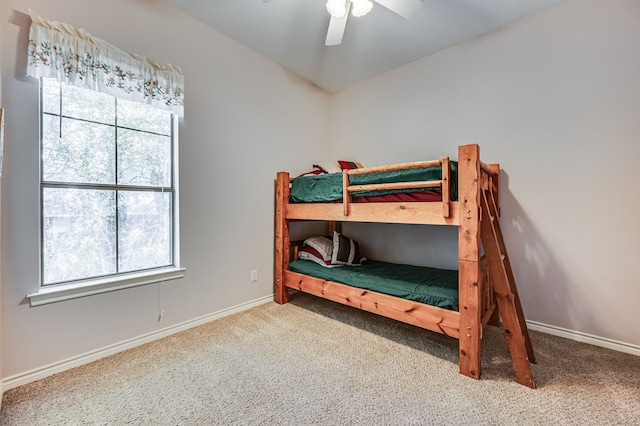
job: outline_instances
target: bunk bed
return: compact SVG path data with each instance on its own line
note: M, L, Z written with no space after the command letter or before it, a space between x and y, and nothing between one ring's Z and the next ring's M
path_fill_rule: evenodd
M339 180L338 189L326 199L309 194L319 186L314 182L307 187L294 181L287 172L278 172L276 179L276 252L275 301L280 304L289 302L289 289L294 289L459 339L459 373L478 380L481 374L481 347L483 330L488 324L503 326L518 383L535 389L531 366L535 359L513 274L499 224L500 169L498 164L488 165L480 160L480 147L476 144L458 146L458 161L444 159L366 168L345 169L341 174L327 175L329 180ZM401 291L390 291L391 284L379 287L353 282L339 276L340 272L305 261L296 260L302 243L290 240L290 223L296 221L326 221L329 225L329 235L339 236L342 222L370 222L458 226L458 267L454 277L452 302L436 303L410 296ZM398 173L410 173L415 172L412 178L397 177ZM391 197L376 198L377 190ZM387 281L397 274L392 271L387 276ZM452 286L444 284L450 296Z

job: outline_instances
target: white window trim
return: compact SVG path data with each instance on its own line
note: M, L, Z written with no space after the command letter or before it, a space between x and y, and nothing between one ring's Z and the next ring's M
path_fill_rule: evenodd
M133 273L75 282L71 284L59 285L50 285L45 287L41 287L38 292L26 295L30 300L31 306L36 306L77 298L123 289L155 283L178 279L184 277L186 269L182 268L171 267L157 270Z

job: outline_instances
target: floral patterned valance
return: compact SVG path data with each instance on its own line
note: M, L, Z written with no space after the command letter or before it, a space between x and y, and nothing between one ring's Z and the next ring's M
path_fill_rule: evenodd
M78 29L68 24L45 20L30 10L32 21L29 38L27 75L35 77L49 77L68 84L110 94L117 97L152 105L159 108L168 109L179 116L183 116L184 94L184 77L179 67L168 65L159 65L147 58L125 52L103 40L93 37L83 29Z

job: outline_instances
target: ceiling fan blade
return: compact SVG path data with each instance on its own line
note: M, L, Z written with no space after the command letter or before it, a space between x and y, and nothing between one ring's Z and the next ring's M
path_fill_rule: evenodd
M401 16L408 19L418 12L423 5L424 4L422 0L375 0L376 2L392 11Z
M341 44L345 30L349 12L347 8L347 13L342 17L338 18L338 17L331 16L330 20L326 39L325 46L333 46Z

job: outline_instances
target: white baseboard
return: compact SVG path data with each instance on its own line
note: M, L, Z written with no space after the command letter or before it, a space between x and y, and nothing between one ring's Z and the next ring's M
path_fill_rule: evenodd
M136 347L174 334L221 318L226 316L247 310L274 300L274 294L229 308L172 326L117 343L103 348L70 358L22 373L5 378L0 383L0 388L4 391L15 388L82 365L89 363L116 353Z
M640 356L640 346L634 345L605 338L563 328L549 325L533 321L526 321L529 329L560 337L601 347L624 353Z

